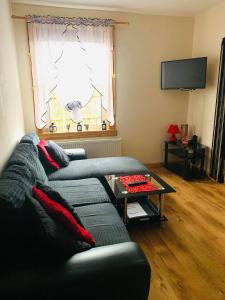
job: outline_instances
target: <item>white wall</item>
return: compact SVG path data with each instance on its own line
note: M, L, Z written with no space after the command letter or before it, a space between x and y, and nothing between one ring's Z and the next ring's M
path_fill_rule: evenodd
M24 133L24 126L22 110L20 90L18 73L17 64L17 60L14 37L13 27L11 19L10 8L8 0L1 0L0 5L0 152L0 172L16 143Z
M206 89L193 92L190 95L188 111L188 123L193 126L194 132L200 137L200 141L208 148L207 155L208 166L209 168L210 152L212 144L212 140L214 124L215 105L216 101L217 83L219 66L221 42L223 37L225 37L225 2L197 16L195 22L193 44L193 57L202 56L208 56L207 85Z
M60 16L79 16L109 18L113 18L119 21L129 21L131 25L121 25L116 27L116 64L117 86L117 127L119 135L123 140L123 154L133 156L145 163L156 162L161 162L163 157L162 146L163 140L167 137L166 130L169 123L186 123L187 115L188 93L177 91L160 91L160 61L165 60L187 58L191 57L192 51L193 30L194 18L157 16L151 16L138 14L98 11L94 11L60 8L15 4L12 6L13 14L23 16L27 14L51 15ZM21 20L14 20L14 25L15 31L23 100L23 105L26 131L34 131L32 89L28 51L27 34L25 21Z

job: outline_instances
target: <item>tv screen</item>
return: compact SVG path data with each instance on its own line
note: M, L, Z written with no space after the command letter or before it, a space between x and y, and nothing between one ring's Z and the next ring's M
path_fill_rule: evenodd
M184 59L180 60L168 61L161 62L161 89L200 89L205 88L206 82L207 57L199 57L201 58Z

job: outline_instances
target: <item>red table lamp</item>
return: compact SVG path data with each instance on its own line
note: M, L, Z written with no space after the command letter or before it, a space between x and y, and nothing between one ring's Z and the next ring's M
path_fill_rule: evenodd
M170 136L169 141L170 142L176 142L177 140L176 136L174 135L176 134L180 132L180 131L177 124L171 124L168 129L167 132L172 135Z

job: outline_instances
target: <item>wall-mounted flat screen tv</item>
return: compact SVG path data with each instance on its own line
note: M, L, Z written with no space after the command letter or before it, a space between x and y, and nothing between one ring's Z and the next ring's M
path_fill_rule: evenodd
M207 57L201 57L197 58L185 59L180 60L166 61L161 62L161 89L165 90L168 89L181 89L188 90L201 89L205 88L206 84Z

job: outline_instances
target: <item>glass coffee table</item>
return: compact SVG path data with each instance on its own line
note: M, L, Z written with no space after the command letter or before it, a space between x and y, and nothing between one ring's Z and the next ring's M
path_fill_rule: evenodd
M128 192L129 188L125 187L122 183L120 177L128 176L132 176L134 174L118 174L106 175L105 178L115 197L117 201L119 201L122 208L123 220L125 224L127 224L133 221L146 221L159 222L167 220L164 214L164 195L168 193L176 192L174 189L158 176L150 171L148 173L136 174L134 175L143 175L145 180L150 183L154 190L148 191ZM153 195L157 195L157 203L156 205L152 202L150 198Z

